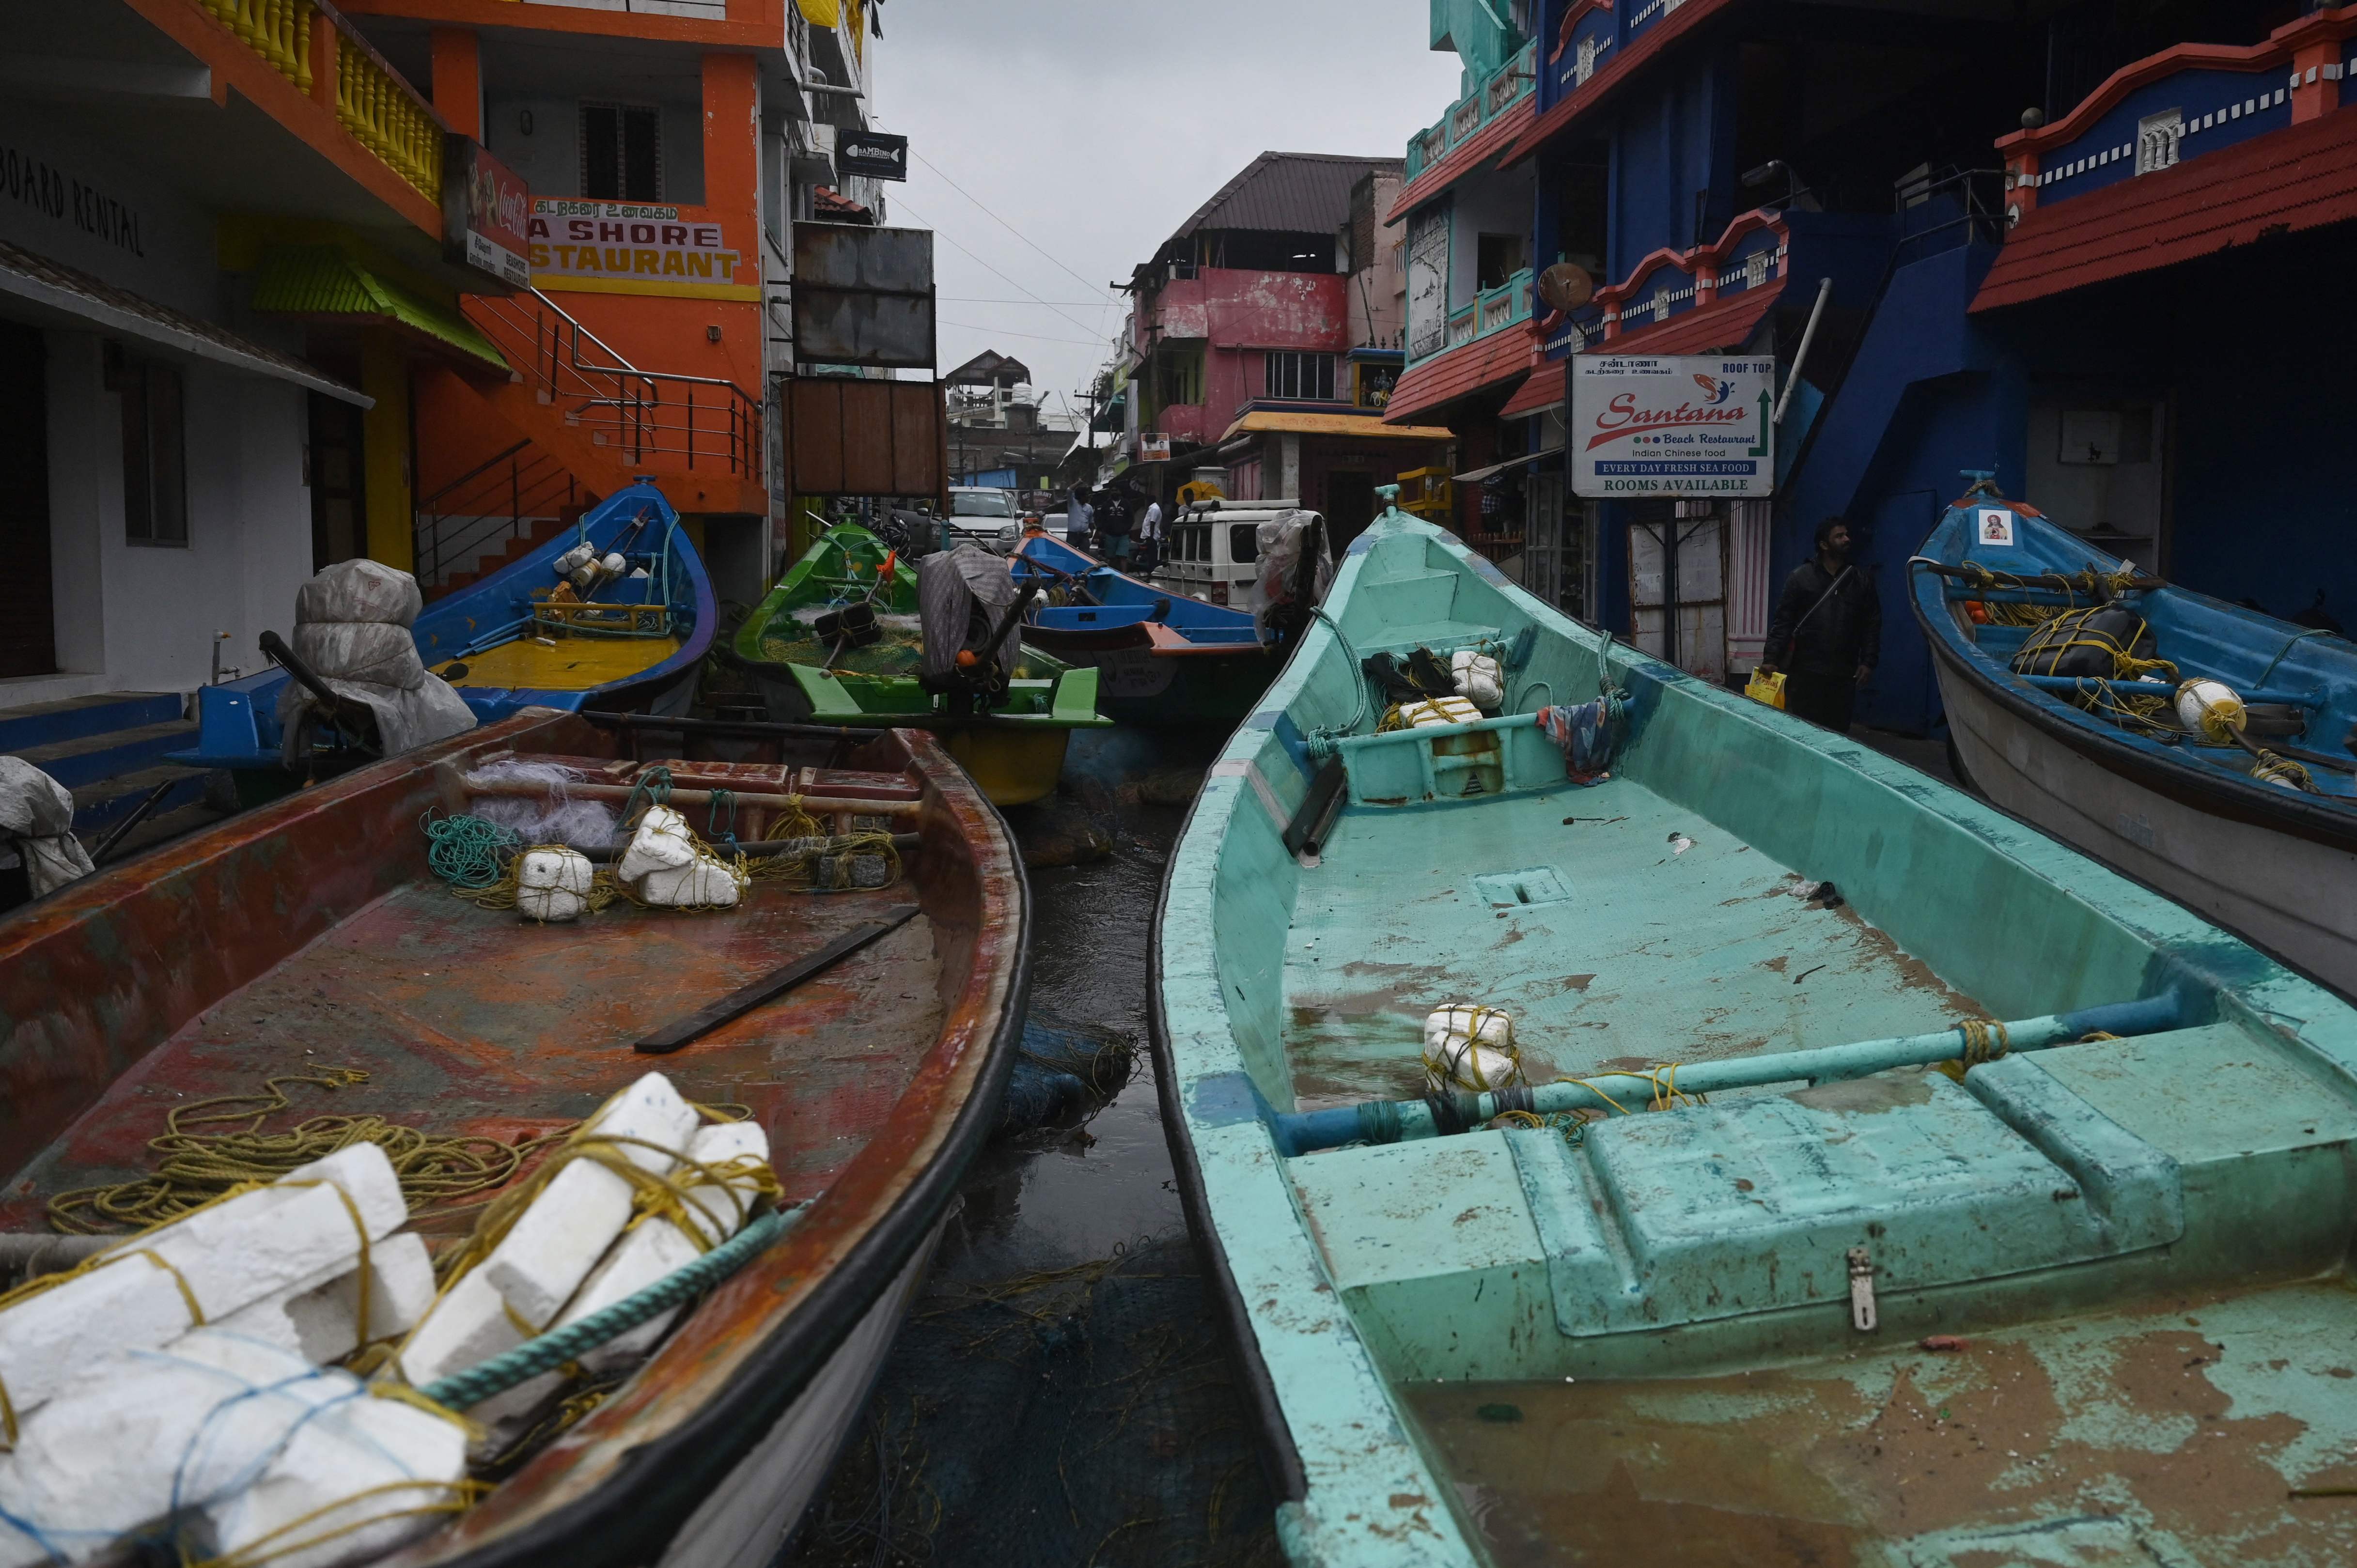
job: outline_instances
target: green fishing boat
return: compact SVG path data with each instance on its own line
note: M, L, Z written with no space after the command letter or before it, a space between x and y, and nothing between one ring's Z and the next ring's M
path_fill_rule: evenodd
M922 653L915 563L896 557L886 543L863 527L846 523L827 530L742 623L731 646L735 660L756 677L770 717L780 722L931 729L996 805L1027 804L1054 791L1071 730L1112 725L1098 714L1098 671L1074 668L1027 646L1018 650L1004 699L984 711L959 713L947 698L923 689L915 673Z
M2327 1564L2357 1560L2357 1014L2200 917L1977 801L1859 745L1641 657L1538 603L1441 530L1391 511L1352 544L1318 625L1214 768L1169 865L1157 925L1152 1024L1165 1119L1189 1211L1265 1429L1284 1549L1297 1564L1756 1563ZM1494 717L1405 728L1366 671L1422 649L1495 656L1504 689Z

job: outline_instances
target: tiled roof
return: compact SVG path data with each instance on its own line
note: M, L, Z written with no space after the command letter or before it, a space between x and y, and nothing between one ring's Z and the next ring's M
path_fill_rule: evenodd
M832 188L821 186L813 188L813 208L816 212L826 215L850 218L856 220L873 221L873 213L866 205L842 195Z
M451 306L438 305L374 274L331 246L285 246L268 250L256 270L251 303L255 311L312 318L365 317L390 321L505 373L511 368L495 346Z
M1565 401L1565 371L1561 361L1544 361L1532 370L1524 382L1500 412L1501 420L1526 417L1561 405Z
M1452 402L1497 386L1528 373L1537 344L1526 326L1517 325L1455 347L1407 370L1395 385L1383 413L1386 424L1408 424L1420 415Z
M1264 152L1202 205L1170 237L1178 239L1205 229L1299 232L1329 231L1338 229L1349 219L1351 189L1368 172L1401 173L1404 158Z
M1415 208L1451 187L1464 176L1491 166L1522 132L1530 128L1535 117L1535 95L1526 94L1468 140L1452 148L1437 162L1429 165L1398 194L1383 220L1387 225L1401 220Z
M295 357L35 252L0 240L0 290L51 310L202 359L301 385L366 409L374 400Z
M2147 174L2032 209L2010 232L1970 308L1980 312L2210 254L2266 237L2357 219L2357 106L2352 106Z

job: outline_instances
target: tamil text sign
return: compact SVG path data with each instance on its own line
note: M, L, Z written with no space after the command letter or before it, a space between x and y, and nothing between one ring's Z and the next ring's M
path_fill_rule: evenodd
M529 241L533 281L542 286L602 292L759 299L759 282L739 250L730 245L720 221L684 215L679 207L576 199L543 198L533 200Z
M1773 360L1688 356L1643 358L1596 353L1575 358L1570 434L1573 490L1582 497L1689 496L1766 497L1772 494L1775 470L1772 451Z
M522 288L531 284L531 198L525 182L468 136L452 133L446 134L443 192L446 260L489 274L511 287Z

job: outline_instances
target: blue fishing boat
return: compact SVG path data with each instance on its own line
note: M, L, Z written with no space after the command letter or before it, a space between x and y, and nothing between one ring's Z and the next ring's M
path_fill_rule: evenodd
M1157 919L1149 1026L1180 1187L1268 1443L1279 1540L1292 1563L1375 1568L1486 1563L2330 1563L2357 1556L2357 1402L2344 1391L2357 1318L2357 1011L2204 918L1968 795L1843 738L1627 650L1524 593L1443 530L1389 511L1351 545L1321 617L1214 766L1168 865ZM1453 701L1395 696L1370 672L1431 665L1494 658L1488 714L1452 724Z
M1265 641L1251 612L1210 603L1135 579L1041 532L1027 533L1012 560L1019 581L1038 581L1044 590L1027 616L1024 642L1067 663L1099 670L1101 711L1124 723L1157 725L1234 724L1252 710L1282 663L1283 651Z
M1993 802L2198 910L2350 995L2357 993L2357 762L2343 744L2357 718L2357 645L2329 632L2287 622L2159 581L1995 489L1986 475L1973 474L1974 488L1951 506L1911 564L1910 604L1931 648L1959 766Z
M482 724L510 717L526 706L684 714L719 622L709 575L669 501L651 482L625 488L585 514L578 523L492 575L427 605L410 628L425 666L449 682ZM288 674L274 669L199 692L199 745L171 757L184 765L227 769L237 778L242 800L266 799L291 785L277 712ZM306 774L330 773L367 757L327 725L319 725ZM601 561L622 560L584 599L567 586L558 561L585 549Z

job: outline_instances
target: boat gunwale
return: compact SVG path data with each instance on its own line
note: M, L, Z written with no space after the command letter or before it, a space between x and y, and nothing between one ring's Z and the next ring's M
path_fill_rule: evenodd
M2112 773L2195 811L2357 854L2357 811L2350 801L2320 804L2304 792L2253 780L2245 775L2146 752L2087 714L2084 723L2072 715L2081 713L2056 695L2008 682L1994 657L1964 640L1950 612L1946 628L1925 605L1927 591L1937 592L1938 575L1910 570L1909 604L1942 672L1953 670L2011 714ZM2160 592L2191 593L2173 586Z
M381 1561L387 1564L537 1564L560 1552L580 1566L651 1561L779 1421L937 1229L971 1160L996 1127L1028 996L1031 910L1028 877L1003 818L933 736L902 729L875 737L898 743L901 766L925 782L925 813L963 854L941 874L949 897L972 900L965 971L910 1079L886 1116L791 1230L707 1295L619 1391L457 1522ZM402 811L435 800L434 765L516 745L573 756L599 730L570 711L531 706L511 717L355 770L88 877L0 918L0 963L76 936L90 919L117 921L231 857L271 853L270 840L305 824L323 832L341 815ZM227 963L180 1006L157 1006L147 1048L127 1060L103 1059L113 1079L135 1069L188 1023L422 871L389 875L395 858L379 854L350 883L317 893L309 911L286 919L258 968ZM48 1128L13 1170L102 1097L103 1088L75 1109L35 1108ZM80 1036L122 1037L102 998L81 1004ZM669 1423L641 1438L631 1428L647 1410Z
M1408 1551L1407 1536L1463 1530L1457 1505L1368 1490L1378 1417L1394 1423L1428 1491L1447 1482L1331 1274L1265 1119L1270 1111L1242 1061L1226 974L1210 930L1190 933L1204 950L1174 982L1163 941L1170 904L1184 893L1189 918L1207 922L1221 876L1221 849L1234 817L1256 793L1268 809L1279 804L1245 777L1306 691L1338 629L1324 623L1310 629L1296 660L1224 747L1167 862L1149 991L1149 1021L1168 1142L1191 1220L1211 1233L1199 1246L1218 1277L1222 1305L1236 1304L1248 1391L1275 1404L1269 1430L1308 1473L1270 1359L1318 1355L1295 1309L1280 1313L1273 1287L1256 1282L1252 1295L1273 1295L1260 1313L1244 1293L1222 1231L1250 1222L1281 1198L1295 1223L1280 1235L1238 1230L1238 1242L1271 1273L1309 1272L1332 1294L1322 1311L1340 1320L1318 1326L1338 1341L1329 1353L1372 1382L1372 1400L1347 1423L1327 1400L1312 1412L1323 1479L1279 1512L1279 1532L1296 1561L1348 1539L1359 1550ZM1873 787L1907 793L1916 808L1977 842L2060 898L2093 907L2147 952L2147 988L2173 983L2205 988L2217 1023L2274 1037L2311 1069L2357 1088L2357 1052L2346 1006L2327 989L2179 904L1983 800L1620 644L1613 672L1631 693L1631 731L1638 738L1671 691L1817 754L1823 766L1861 774ZM1347 596L1375 544L1399 535L1420 536L1449 551L1462 572L1519 595L1515 607L1545 631L1598 650L1609 635L1521 591L1445 528L1386 517L1351 542L1328 602ZM1206 1129L1258 1121L1260 1143L1214 1153L1209 1172L1195 1139L1199 1113ZM1303 1380L1337 1369L1333 1360L1289 1366L1287 1388L1297 1402L1312 1390ZM1214 1086L1219 1102L1206 1113L1196 1095ZM1476 1560L1463 1537L1448 1560ZM2246 968L2220 949L2239 950L2255 961ZM1464 810L1452 801L1421 811ZM1281 1340L1265 1352L1265 1332Z

